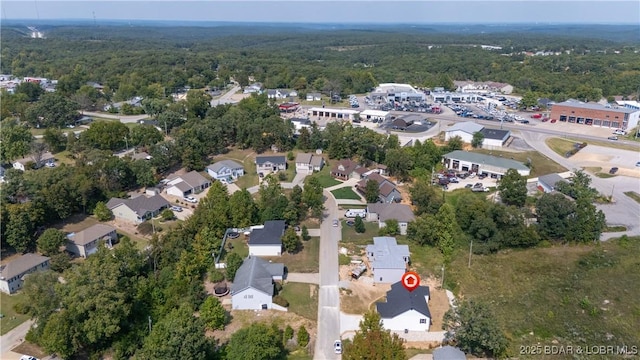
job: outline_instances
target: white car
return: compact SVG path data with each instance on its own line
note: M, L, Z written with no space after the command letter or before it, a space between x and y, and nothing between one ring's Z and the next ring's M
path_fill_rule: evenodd
M20 360L38 360L38 359L32 356L26 355L22 355L24 356L21 356Z
M184 200L190 203L197 203L197 201L194 197L188 196L183 198L185 199Z
M342 352L342 345L341 340L336 340L334 343L334 352L337 354L341 354Z

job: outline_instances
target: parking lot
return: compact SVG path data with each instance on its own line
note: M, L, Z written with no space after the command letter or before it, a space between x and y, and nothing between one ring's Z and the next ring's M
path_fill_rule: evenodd
M472 191L488 191L487 189L497 187L497 178L493 178L489 176L482 178L474 174L470 174L465 179L463 173L458 173L458 175L452 178L449 178L445 186L444 183L441 179L447 178L445 174L438 174L434 179L434 183L442 185L443 191L452 191L457 189L468 188Z

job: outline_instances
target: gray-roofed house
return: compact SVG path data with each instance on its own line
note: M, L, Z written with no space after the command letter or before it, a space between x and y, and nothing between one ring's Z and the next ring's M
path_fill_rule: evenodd
M511 134L509 130L493 129L488 128L484 127L480 132L484 138L482 144L482 148L493 150L502 148L509 138Z
M373 237L373 245L367 245L366 252L373 274L373 281L376 283L393 283L399 280L406 271L407 265L410 260L410 254L408 245L398 245L396 239L392 237Z
M434 349L432 355L434 360L466 360L466 356L464 352L457 348L452 346L447 345L447 346L442 347Z
M281 281L284 275L284 265L281 263L272 263L254 256L249 255L237 271L231 287L232 305L232 310L259 310L274 309L287 311L286 309L272 303L272 299L274 294L274 281Z
M181 198L187 196L201 192L211 186L211 181L207 179L195 170L190 172L189 172L182 175L170 177L166 186L167 190L166 191L167 193Z
M284 235L285 227L285 221L281 220L271 220L265 222L264 226L252 227L252 230L249 236L248 247L249 245L249 254L257 256L280 256L282 252L282 236Z
M373 204L367 204L367 221L377 221L380 229L386 226L386 221L392 219L397 220L399 229L401 235L406 235L407 231L408 223L414 220L415 216L410 206L405 204L391 203L377 203Z
M307 101L320 101L321 99L321 94L316 92L310 92L312 93L307 93L306 98Z
M12 294L21 289L23 284L25 275L38 271L43 271L49 269L50 262L50 258L32 253L27 253L16 258L4 265L0 266L0 291L8 294Z
M106 205L112 212L115 218L131 222L136 224L141 223L155 216L159 215L162 210L170 206L169 202L161 196L159 195L148 197L142 195L131 199L111 198Z
M286 170L287 166L287 162L285 156L283 155L270 156L266 155L257 155L255 161L257 169L257 172L276 172L282 170Z
M484 126L471 121L466 122L456 123L447 129L445 131L445 141L449 141L452 137L459 136L465 143L471 143L473 138L473 134L482 130Z
M85 258L93 253L97 252L99 243L103 240L106 247L111 248L118 237L117 235L116 228L105 224L96 224L76 233L71 233L67 235L68 240L66 246L66 250L77 256Z
M376 308L381 318L382 323L385 329L398 332L411 331L428 331L431 323L431 316L428 304L430 296L429 286L419 286L412 291L405 289L401 282L397 281L391 285L391 289L386 293L386 302L376 302Z
M367 181L374 181L378 183L379 191L379 202L385 203L398 202L402 200L402 195L397 189L395 184L389 180L383 177L377 172L371 172L356 184L356 188L360 193L364 194L366 187Z
M561 182L567 182L566 180L556 173L552 173L538 177L537 184L537 188L542 191L546 193L550 193L556 190L557 184Z
M341 180L345 181L355 176L360 177L357 173L356 175L355 170L359 168L359 164L349 159L341 159L335 164L330 173L332 177Z
M243 165L235 161L231 160L222 160L207 166L206 170L209 176L216 180L223 181L230 183L235 180L239 177L244 175L244 170Z
M324 164L324 160L321 155L316 155L309 153L298 153L295 160L296 168L296 173L301 174L311 174L315 171L320 171Z
M488 175L494 175L500 178L506 173L508 169L516 169L521 176L530 176L530 169L522 163L511 159L471 152L457 150L443 155L443 163L445 168L454 170L474 172L478 174L484 173Z
M32 156L25 157L14 161L12 165L15 169L19 170L24 171L26 170L29 163L33 163L35 168L37 169L47 164L53 164L55 161L55 159L51 152L43 152L38 161L36 161L36 157Z

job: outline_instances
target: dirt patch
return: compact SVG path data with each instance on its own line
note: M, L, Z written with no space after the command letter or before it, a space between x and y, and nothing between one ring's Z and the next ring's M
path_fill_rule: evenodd
M261 322L269 324L276 323L282 330L288 325L292 327L296 333L300 326L304 325L310 335L310 339L315 339L317 331L317 323L290 312L283 312L275 310L263 310L259 311L243 310L234 310L230 312L232 320L223 330L207 331L206 335L217 339L222 343L227 342L233 333L244 327L251 325L252 323ZM224 305L229 312L231 306ZM310 344L310 348L313 348L313 344Z
M19 354L28 355L41 359L48 355L43 351L40 347L35 344L31 343L25 340L24 342L11 350L11 351Z
M421 284L429 287L430 292L429 307L432 323L430 327L430 331L441 331L442 327L444 314L449 310L450 306L449 301L444 290L440 288L440 284L439 280L433 277L430 277L425 279L421 279Z
M78 232L98 223L100 222L94 217L90 216L86 214L74 214L64 221L57 224L54 227L62 231L67 232Z
M572 156L571 159L572 161L589 162L598 162L609 163L610 161L613 157L609 155L603 154L598 154L582 152L578 152L578 153Z
M375 302L380 300L390 289L390 284L374 284L371 277L363 276L357 280L353 280L350 276L351 266L345 265L340 266L340 281L350 281L349 288L340 290L340 297L341 311L350 314L356 314L360 315L368 311Z

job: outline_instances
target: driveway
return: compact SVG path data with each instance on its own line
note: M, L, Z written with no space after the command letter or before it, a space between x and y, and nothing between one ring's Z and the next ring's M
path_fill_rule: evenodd
M314 284L319 284L319 273L287 273L286 277L286 281L289 282L303 283Z
M136 123L141 120L148 118L148 115L144 114L140 115L122 115L106 113L96 112L92 112L84 111L83 114L89 116L99 117L102 118L118 120L123 123Z
M337 205L332 195L325 189L324 194L326 198L325 205L325 218L321 225L319 264L320 270L320 286L318 308L318 327L318 332L314 354L314 359L320 360L339 359L340 355L335 354L333 348L334 341L340 339L340 304L338 284L339 279L338 272L339 268L338 261L338 243L341 239L341 230L339 226L337 227L332 226L332 219L337 219L339 216Z
M34 321L32 320L28 320L18 326L0 337L0 359L5 360L18 360L23 355L10 351L14 348L22 343L27 333Z

